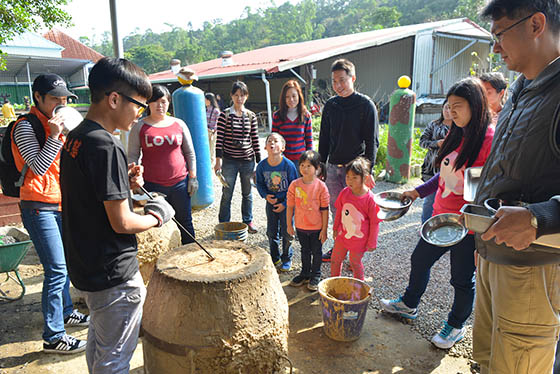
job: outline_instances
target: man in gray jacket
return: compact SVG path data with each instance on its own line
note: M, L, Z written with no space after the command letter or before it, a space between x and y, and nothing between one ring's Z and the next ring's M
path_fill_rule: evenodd
M556 345L560 329L560 248L532 243L542 235L560 233L560 2L556 0L490 0L481 15L491 19L495 53L499 53L507 67L522 74L511 87L512 93L499 117L491 153L484 167L476 199L479 205L489 198L527 202L526 207L501 207L497 213L498 220L486 233L477 236L478 264L473 338L474 358L481 366L481 373L504 374L528 373L541 374L552 373Z

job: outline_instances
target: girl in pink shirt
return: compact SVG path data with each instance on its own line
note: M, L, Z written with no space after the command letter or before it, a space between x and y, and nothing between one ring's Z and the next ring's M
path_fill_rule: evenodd
M372 251L376 249L380 221L377 216L380 208L375 204L373 194L366 184L371 168L370 161L362 157L357 157L346 166L346 181L347 187L342 190L335 203L336 214L333 229L333 235L335 242L331 258L331 277L340 275L343 261L348 251L354 278L364 280L364 267L362 263L362 257L366 251Z
M295 213L295 224L299 242L301 246L302 269L300 274L292 279L290 285L295 287L308 283L308 290L316 291L321 278L322 246L327 237L329 194L325 183L319 178L324 179L325 175L318 175L319 169L324 172L325 168L321 166L319 153L309 150L301 155L299 161L299 170L302 176L291 183L288 189L287 198L287 230L290 235L294 235L294 228L292 222Z

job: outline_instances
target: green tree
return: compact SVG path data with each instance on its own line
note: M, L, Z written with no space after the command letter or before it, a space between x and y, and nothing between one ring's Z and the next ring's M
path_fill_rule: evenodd
M385 0L383 5L390 6L395 6L402 15L400 21L401 25L417 24L418 23L428 22L450 18L449 12L457 7L458 0Z
M485 0L459 0L457 6L453 12L452 15L453 18L464 17L468 18L489 30L489 24L487 20L482 20L479 16L480 11L481 11L485 4Z
M141 46L134 47L125 52L125 57L141 67L147 74L151 74L160 71L164 70L169 68L170 61L173 57L173 52L167 51L159 44L150 44Z
M317 15L323 15L327 18L316 20L325 27L324 37L336 36L350 33L354 33L368 31L390 27L399 26L399 21L401 14L395 6L380 5L380 2L376 0L351 0L347 2L333 1L322 1L319 6L332 7L341 11L329 12L319 9Z
M80 36L78 39L80 43L81 43L87 46L91 47L92 43L89 37L87 36Z
M49 28L57 24L71 26L71 16L59 8L67 4L68 0L0 0L0 45L4 44L8 41L12 40L14 37L27 31L36 31L43 26ZM0 59L0 70L6 70L6 63L4 53Z
M238 19L225 23L219 19L205 22L201 28L195 30L190 23L180 26L168 24L169 30L161 33L156 33L151 30L141 33L137 30L124 38L123 42L125 53L150 73L159 67L168 68L169 58L179 58L183 64L192 64L219 57L220 51L231 50L236 54L250 50L274 45L298 42L398 26L444 19L467 17L478 23L477 13L485 0L301 0L295 4L287 1L277 7L272 0L269 7L254 9L247 6ZM91 42L97 51L106 55L112 55L112 41L110 32L105 32L99 42ZM147 50L146 46L152 46L153 51Z

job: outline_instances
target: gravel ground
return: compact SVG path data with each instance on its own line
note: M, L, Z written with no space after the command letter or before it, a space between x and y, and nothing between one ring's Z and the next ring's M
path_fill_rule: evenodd
M403 293L408 283L410 268L410 257L420 237L419 233L421 218L422 202L419 198L413 204L406 215L395 221L381 223L377 250L364 256L365 278L366 282L373 287L375 298L393 298ZM418 308L418 318L411 324L411 328L417 331L428 340L441 329L443 323L446 319L452 304L454 291L450 284L449 255L445 254L432 268L430 282ZM218 222L218 211L221 195L221 186L218 180L214 178L215 199L211 206L201 211L193 212L193 219L197 237L201 239L213 239L215 226ZM253 187L253 216L258 233L249 236L248 243L267 248L265 201L258 194L257 190ZM466 321L467 333L464 339L448 351L451 356L472 358L472 316ZM232 221L241 222L241 189L238 181L235 187L231 209ZM390 190L405 190L421 183L421 179L414 179L409 184L400 185L379 181L374 189L375 193ZM293 265L290 276L298 275L301 266L299 243L295 240ZM323 263L322 269L323 279L330 274L329 263ZM342 276L352 276L351 271L348 266L343 266ZM330 237L323 247L323 252L333 246L333 241ZM375 299L369 306L376 311L381 310ZM263 157L267 157L263 146Z

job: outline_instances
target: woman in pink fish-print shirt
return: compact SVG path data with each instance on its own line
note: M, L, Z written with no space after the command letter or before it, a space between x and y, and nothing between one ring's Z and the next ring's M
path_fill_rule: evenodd
M464 175L466 168L480 166L484 164L490 152L494 131L485 90L478 78L466 78L454 84L449 90L447 97L453 120L451 128L441 147L435 160L435 166L440 167L440 172L424 184L402 194L413 200L436 192L433 208L433 215L448 213L458 214L461 208L466 202L463 195ZM455 290L453 304L441 331L433 336L432 342L437 348L448 349L463 338L466 330L464 324L472 312L475 293L475 284L474 280L475 266L474 256L475 248L474 234L470 233L458 243L445 247L436 246L421 238L415 248L411 258L411 268L408 286L403 295L393 299L380 299L381 306L386 311L408 319L416 319L420 300L427 287L430 276L431 267L446 253L450 252L450 262L451 284Z

